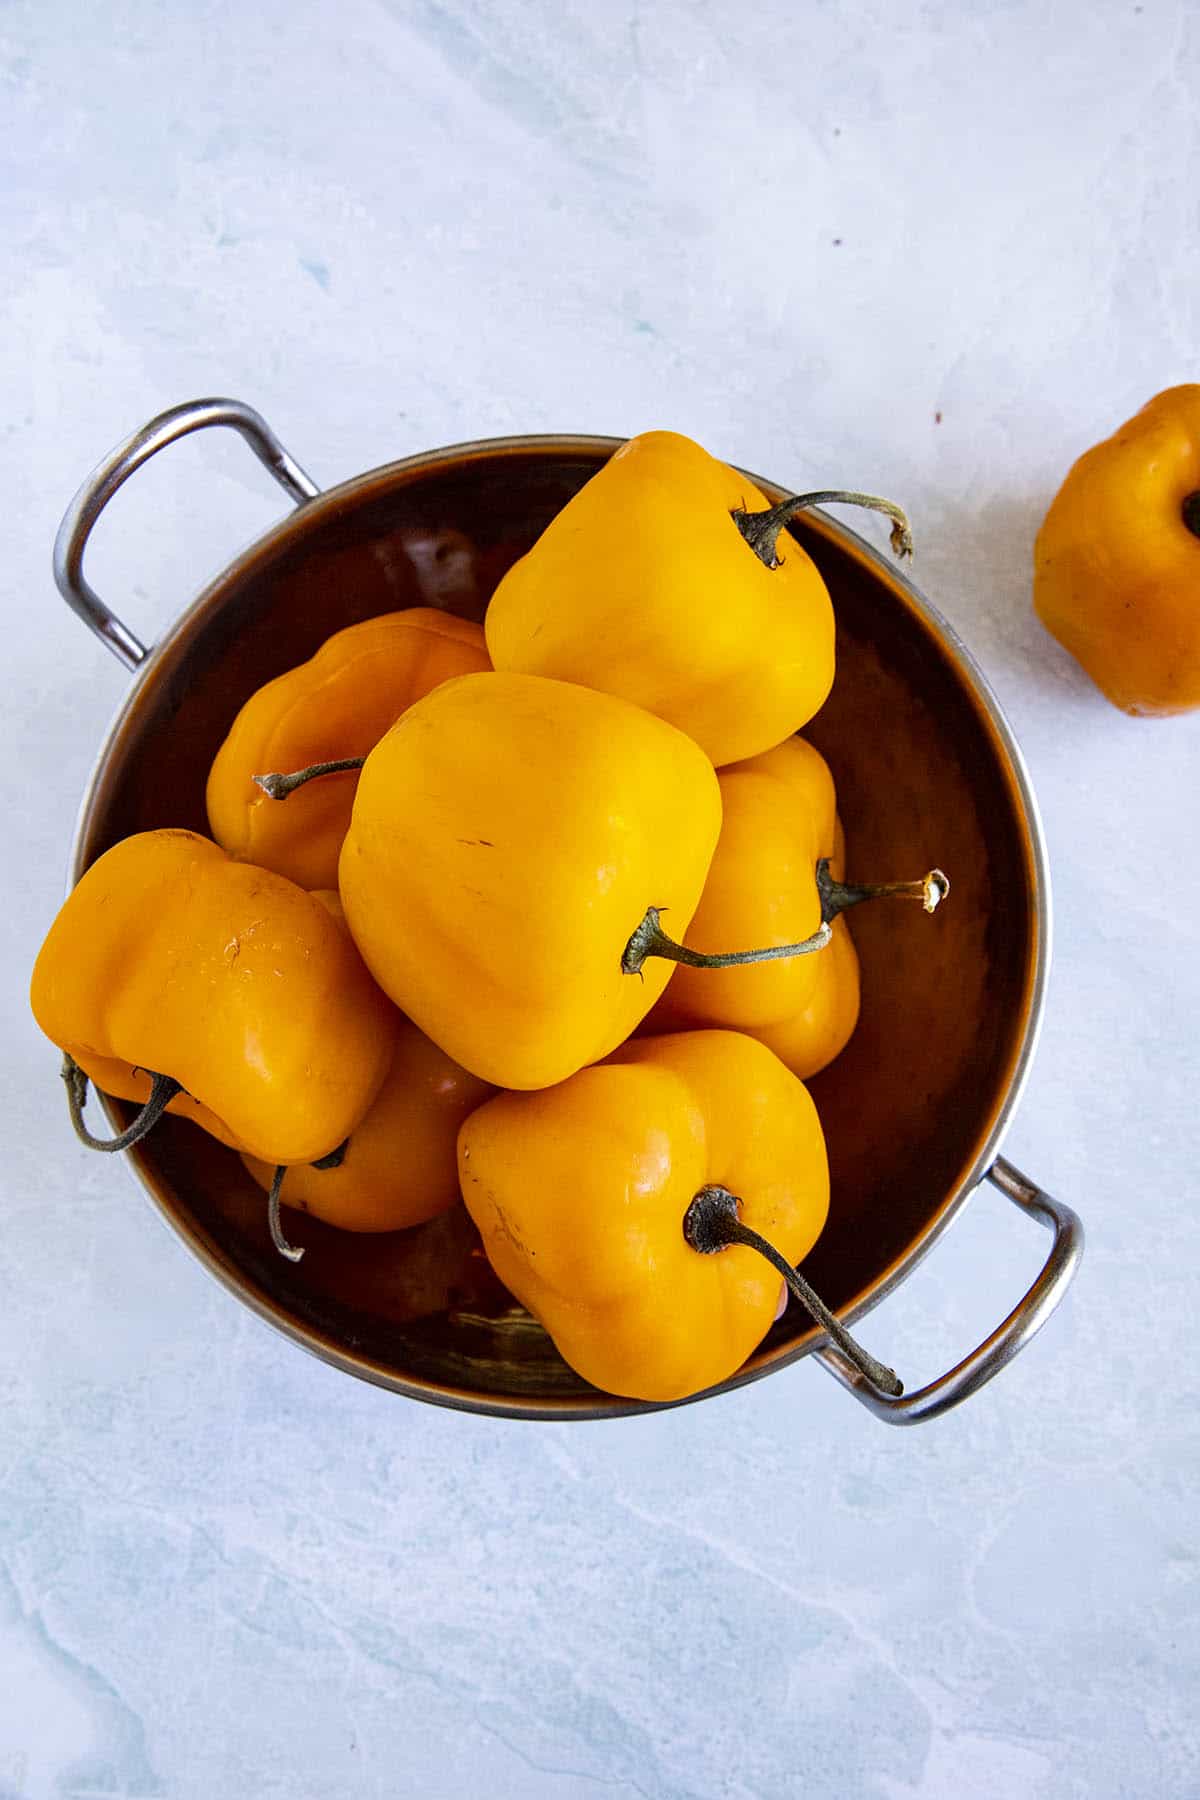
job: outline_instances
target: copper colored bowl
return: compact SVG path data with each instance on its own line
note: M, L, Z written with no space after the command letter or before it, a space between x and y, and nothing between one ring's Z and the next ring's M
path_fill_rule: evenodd
M994 1374L1030 1338L1067 1288L1083 1241L1078 1218L996 1157L1025 1078L1039 1027L1049 955L1049 882L1036 808L1016 744L984 679L953 632L906 579L850 530L814 511L791 527L827 580L838 619L837 677L831 698L806 732L832 765L854 874L880 880L940 865L952 875L952 900L930 921L913 908L863 908L853 919L864 987L861 1022L847 1050L811 1084L828 1137L833 1179L832 1215L804 1270L843 1319L859 1316L906 1276L986 1175L1054 1234L1049 1259L1033 1288L983 1345L928 1388L895 1401L875 1392L792 1306L727 1388L757 1378L812 1352L879 1416L904 1424L946 1409ZM256 687L311 655L332 631L382 612L423 604L479 619L498 579L615 448L617 439L533 436L467 444L401 460L320 494L255 413L234 401L202 401L173 409L126 441L86 482L62 523L55 578L70 603L137 676L102 750L81 810L71 879L123 835L168 824L206 831L205 774L238 709ZM412 1397L484 1413L580 1419L648 1410L592 1389L563 1364L546 1335L493 1280L462 1211L411 1232L360 1238L290 1214L288 1231L311 1249L298 1267L280 1260L269 1244L263 1196L235 1155L183 1121L167 1118L131 1156L140 1179L176 1232L226 1287L295 1341L342 1369ZM297 502L298 509L231 564L148 652L90 589L81 570L87 536L109 497L152 454L187 431L218 424L236 428ZM785 490L753 477L772 500Z

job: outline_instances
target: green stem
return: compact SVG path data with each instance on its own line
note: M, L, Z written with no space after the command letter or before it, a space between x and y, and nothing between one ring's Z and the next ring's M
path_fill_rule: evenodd
M281 1256L294 1263L298 1263L304 1256L304 1249L290 1245L283 1231L280 1214L280 1195L282 1183L288 1166L281 1164L276 1167L268 1197L268 1224L273 1245Z
M1183 522L1189 531L1200 539L1200 488L1188 494L1184 499L1181 506L1181 513Z
M816 881L821 903L821 914L823 922L830 923L842 912L865 901L881 898L902 898L920 901L927 913L933 913L950 892L949 878L940 870L936 868L917 881L871 885L849 884L834 880L829 871L829 859L823 858L817 862Z
M868 508L884 514L892 520L890 540L893 553L899 558L912 557L913 541L910 524L902 508L886 499L853 491L823 490L788 497L764 511L748 512L740 508L732 512L733 521L745 540L768 569L773 570L781 566L777 553L777 541L781 532L803 508L826 504L849 504Z
M779 1271L789 1289L865 1378L886 1395L900 1396L904 1386L893 1370L872 1357L851 1335L808 1283L769 1241L742 1223L739 1212L741 1201L722 1185L710 1185L699 1190L692 1200L682 1222L685 1240L701 1254L714 1254L733 1244L754 1249Z
M142 1140L153 1128L171 1101L183 1089L180 1081L163 1074L146 1071L151 1077L151 1094L126 1131L111 1139L99 1139L89 1132L83 1119L90 1079L69 1054L65 1054L60 1074L66 1085L71 1122L77 1137L87 1148L106 1153L119 1152L132 1147Z
M273 800L285 800L295 791L311 780L336 773L361 770L366 757L354 757L340 760L317 763L301 770L289 773L272 773L252 776L253 781Z
M653 955L694 968L723 968L802 956L821 950L831 940L830 926L824 922L812 936L799 942L759 949L724 953L703 953L678 943L663 931L660 924L660 909L651 906L627 943L622 958L622 970L628 974L641 974L644 962Z

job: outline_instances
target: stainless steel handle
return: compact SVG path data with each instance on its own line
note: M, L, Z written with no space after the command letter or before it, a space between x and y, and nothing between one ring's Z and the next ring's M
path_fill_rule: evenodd
M969 1397L1015 1358L1041 1328L1065 1294L1081 1260L1084 1238L1082 1223L1073 1210L1048 1194L1000 1157L987 1172L989 1178L1015 1205L1054 1233L1054 1241L1040 1274L1019 1304L980 1346L939 1379L914 1392L895 1399L878 1391L835 1347L827 1346L816 1352L817 1360L878 1417L894 1425L912 1425L937 1416Z
M55 581L63 598L127 669L137 669L149 650L101 600L83 574L83 555L91 533L107 503L130 476L160 450L193 431L213 426L234 428L298 506L318 496L321 491L288 453L262 417L251 407L229 398L211 398L188 402L169 409L129 436L106 457L84 482L65 513L55 541L53 564Z

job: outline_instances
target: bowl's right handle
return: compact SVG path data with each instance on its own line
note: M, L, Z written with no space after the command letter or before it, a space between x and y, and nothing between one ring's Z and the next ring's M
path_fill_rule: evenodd
M83 483L64 516L56 539L53 562L55 581L64 599L127 669L137 669L149 650L101 600L83 574L83 554L92 531L107 503L128 478L158 451L193 431L220 425L236 430L298 506L318 496L320 489L294 460L256 410L231 398L210 398L184 403L165 411L129 436L104 459Z
M1084 1237L1082 1223L1072 1209L1045 1192L1005 1160L999 1157L988 1171L988 1177L1015 1205L1054 1233L1052 1248L1038 1277L1018 1305L982 1344L943 1376L911 1394L893 1398L876 1389L834 1345L816 1351L817 1360L878 1417L895 1425L912 1425L939 1415L967 1398L996 1375L1030 1342L1065 1294L1081 1260Z

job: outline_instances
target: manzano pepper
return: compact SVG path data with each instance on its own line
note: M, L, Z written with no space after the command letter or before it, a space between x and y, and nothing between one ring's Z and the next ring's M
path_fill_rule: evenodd
M1200 708L1200 384L1186 384L1161 392L1107 440L1087 451L1069 471L1037 535L1034 557L1034 605L1043 622L1115 705L1134 715L1161 716Z
M485 617L486 642L495 668L575 682L616 694L656 713L693 737L717 765L751 757L782 741L811 718L826 698L834 677L834 619L826 584L799 542L779 535L800 508L822 501L846 501L882 509L894 518L893 545L902 553L912 548L906 519L896 506L865 495L829 491L794 497L772 507L754 484L682 435L657 430L632 439L571 499L496 588Z
M336 887L338 854L351 816L359 759L375 745L406 707L445 679L489 667L481 626L432 609L416 608L375 617L335 633L309 660L264 685L242 706L212 765L207 784L207 808L212 835L232 856L274 870L309 890ZM286 810L271 802L255 775L332 762L327 778L308 786Z
M651 960L642 980L622 968L623 951L653 901L686 927L701 892L720 826L720 796L712 765L691 739L650 714L608 694L537 677L483 672L444 683L406 711L364 763L339 867L339 885L348 923L374 977L402 1010L458 1063L487 1082L510 1088L545 1088L612 1051L637 1025L667 983L670 964Z
M794 1073L806 1079L834 1060L857 1024L860 971L843 912L858 902L886 894L917 898L932 912L949 889L946 877L936 870L921 881L884 887L847 886L843 881L845 851L831 772L816 748L795 737L759 756L720 770L723 815L721 835L700 903L688 931L689 945L706 952L735 941L784 946L817 932L824 921L833 931L829 946L820 955L712 969L679 968L645 1025L649 1031L720 1025L752 1033L776 1052Z
M618 1395L654 1402L682 1399L729 1378L756 1347L776 1316L781 1276L877 1384L898 1392L897 1378L857 1347L792 1266L816 1243L830 1203L826 1150L816 1110L804 1086L762 1045L741 1033L700 1031L630 1042L607 1062L542 1093L502 1093L475 1112L459 1131L459 1169L464 1198L497 1275L546 1328L568 1364L592 1384Z
M157 829L119 841L89 868L61 907L37 958L31 984L31 1006L41 1030L65 1052L69 1098L79 1134L96 1149L127 1148L140 1139L165 1108L194 1120L223 1142L280 1166L313 1162L335 1152L370 1107L391 1063L398 1017L372 980L338 914L336 898L309 894L279 875L231 860L216 844L190 831ZM88 1079L109 1095L146 1102L138 1120L115 1140L94 1140L81 1121Z

